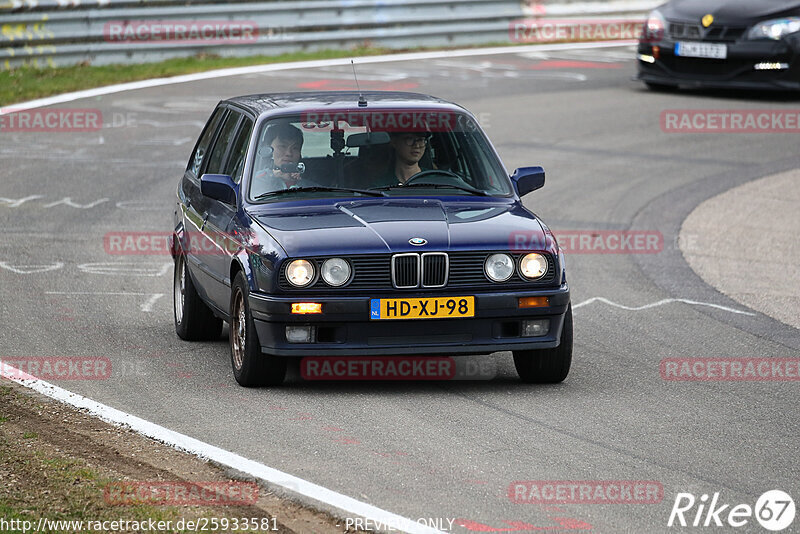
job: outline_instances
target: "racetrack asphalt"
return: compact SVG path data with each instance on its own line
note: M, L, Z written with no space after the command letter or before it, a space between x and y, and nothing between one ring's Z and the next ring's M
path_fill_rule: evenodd
M129 91L57 106L101 110L105 127L94 132L0 132L0 219L4 233L0 242L0 356L77 356L109 357L114 367L108 380L57 382L66 389L406 517L456 519L453 532L523 531L589 524L595 533L664 532L677 493L719 494L722 503L754 505L764 491L778 489L800 498L800 469L795 458L800 430L795 414L800 396L798 381L678 381L661 379L660 362L667 358L800 358L800 332L721 293L694 272L681 254L680 225L705 200L757 179L800 168L796 135L762 133L708 134L663 132L660 113L676 109L797 109L797 100L782 95L714 92L653 93L633 81L632 47L398 62L358 66L361 88L409 90L433 94L459 103L475 113L510 170L523 165L544 165L548 184L524 201L557 232L644 231L663 235L663 248L649 253L605 254L583 249L568 255L567 266L575 313L575 346L572 371L563 385L541 386L519 384L508 352L476 358L492 371L490 380L439 382L304 382L295 371L286 386L272 389L239 389L231 375L227 339L202 344L179 341L173 329L171 259L167 256L107 255L102 238L109 232L170 231L176 186L198 135L217 100L238 94L317 89L355 88L349 65L254 74ZM536 504L512 502L507 493L515 481L654 481L663 485L664 498L656 504ZM762 277L771 258L756 257L749 276ZM754 518L734 532L762 532ZM797 277L783 282L797 288Z
M800 278L800 243L797 238L800 233L800 171L794 170L747 183L707 200L697 207L683 223L679 242L683 245L682 251L690 266L709 284L739 302L796 328L800 328L800 284L796 283ZM748 266L754 257L771 258L764 265L764 270L759 277L746 276ZM735 233L730 231L730 227L738 228Z

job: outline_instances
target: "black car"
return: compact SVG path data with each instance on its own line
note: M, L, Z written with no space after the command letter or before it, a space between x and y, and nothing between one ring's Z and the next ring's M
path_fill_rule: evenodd
M679 86L720 88L800 90L800 0L672 0L650 13L638 46L638 79L654 89L673 89Z
M332 92L252 95L220 101L201 134L177 188L173 242L175 331L185 340L217 340L226 321L230 324L231 359L235 378L243 386L278 384L284 380L287 359L294 357L380 357L393 355L446 356L511 351L520 377L527 382L561 382L569 373L572 351L572 317L563 254L547 225L522 205L521 197L545 185L542 167L519 168L510 176L472 114L461 107L428 95L386 92Z

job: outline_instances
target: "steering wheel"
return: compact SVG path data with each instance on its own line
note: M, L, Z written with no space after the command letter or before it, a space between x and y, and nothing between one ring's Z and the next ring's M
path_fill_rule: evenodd
M408 185L417 180L423 177L433 174L439 174L458 179L460 182L463 179L458 175L450 171L443 169L427 169L429 170L424 170L411 176L405 183L404 185Z

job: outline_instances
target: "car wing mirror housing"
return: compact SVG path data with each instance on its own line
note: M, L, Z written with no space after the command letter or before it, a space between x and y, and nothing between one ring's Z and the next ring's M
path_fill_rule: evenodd
M237 199L238 186L229 175L217 174L205 174L200 178L201 192L203 195L230 205L236 205Z
M510 177L516 188L519 196L522 197L528 194L543 187L545 183L545 170L540 166L535 166L531 167L523 167L516 169Z

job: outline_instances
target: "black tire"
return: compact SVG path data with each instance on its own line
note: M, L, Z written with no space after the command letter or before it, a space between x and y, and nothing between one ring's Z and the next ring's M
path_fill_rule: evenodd
M572 358L573 338L573 326L571 304L567 310L558 347L550 349L514 351L513 356L515 367L522 381L526 383L559 383L565 380L569 372Z
M645 84L650 91L665 93L672 93L677 92L679 86L675 85L664 84L649 82L645 82Z
M287 368L287 359L262 353L248 301L249 287L243 274L239 272L236 276L232 285L230 310L231 316L230 333L231 362L235 379L242 386L246 387L269 386L280 385L284 380Z
M198 294L186 266L185 257L181 254L176 255L173 283L173 302L175 331L181 339L189 341L207 341L219 339L222 331L223 321L215 316L211 310L202 300Z

